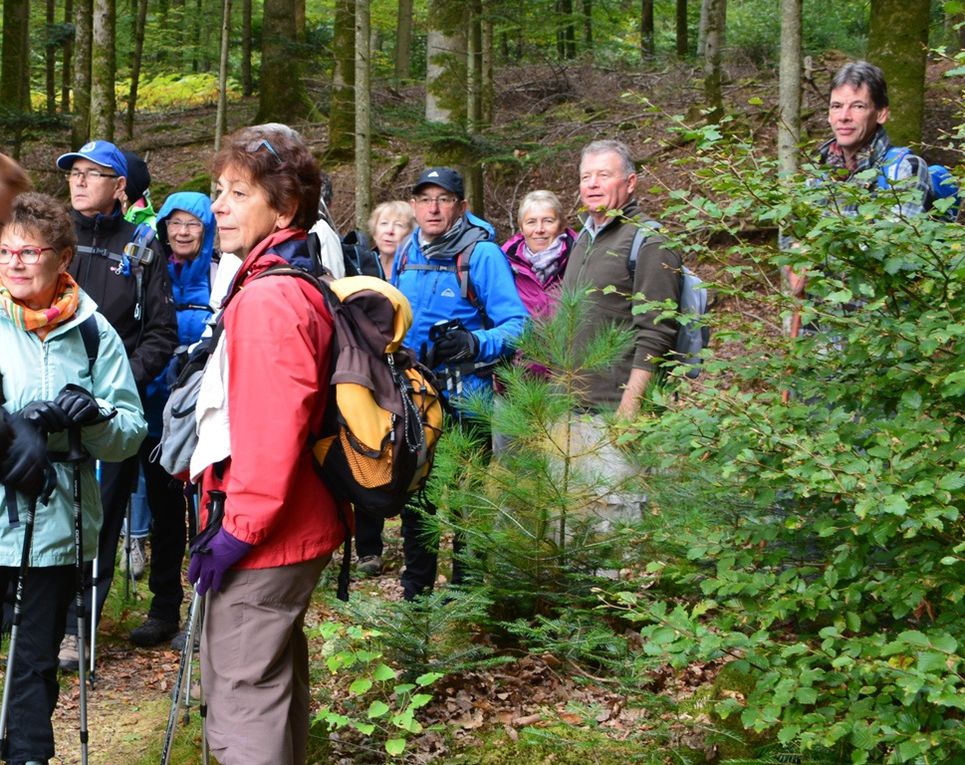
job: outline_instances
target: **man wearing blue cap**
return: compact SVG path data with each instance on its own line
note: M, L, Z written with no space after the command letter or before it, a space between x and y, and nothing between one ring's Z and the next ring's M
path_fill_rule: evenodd
M425 170L413 188L411 203L417 227L396 252L392 281L410 301L414 320L406 341L420 353L424 362L434 370L460 423L488 438L481 424L462 412L468 394L492 394L494 364L513 353L513 347L523 330L528 314L517 292L509 262L495 242L492 226L468 212L462 177L452 168L436 167ZM437 566L437 542L431 543L423 514L408 506L401 514L405 568L401 578L404 596L408 601L433 589ZM459 583L463 573L460 557L461 537L455 539L452 583ZM423 510L433 515L435 508L428 505Z
M66 173L71 195L72 214L78 239L77 253L68 270L84 291L94 299L100 312L110 321L124 343L138 388L143 396L148 383L164 370L178 343L176 315L165 260L156 242L143 249L124 250L135 236L135 226L124 219L120 201L126 190L128 167L124 154L113 143L98 140L89 142L79 150L60 155L56 165ZM98 620L107 597L114 571L117 546L127 503L136 482L138 460L137 455L121 463L103 464L101 488L104 517L98 552L97 592L94 618ZM60 658L62 668L76 670L79 659L76 646L76 616L73 605Z

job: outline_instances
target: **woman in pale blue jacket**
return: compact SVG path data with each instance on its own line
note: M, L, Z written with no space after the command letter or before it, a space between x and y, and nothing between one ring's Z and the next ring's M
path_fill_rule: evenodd
M120 461L134 454L147 431L128 359L119 336L67 272L76 242L73 226L64 206L47 195L29 193L18 196L0 236L0 367L4 409L15 412L47 434L47 450L53 468L50 498L37 503L13 674L8 726L8 763L46 763L55 753L50 717L58 699L57 651L65 632L67 608L75 593L75 556L72 464L56 461L68 448L68 432L77 429L87 459L80 464L84 559L94 558L102 516L100 494L94 473L94 460ZM16 581L23 548L27 497L0 487L0 591Z

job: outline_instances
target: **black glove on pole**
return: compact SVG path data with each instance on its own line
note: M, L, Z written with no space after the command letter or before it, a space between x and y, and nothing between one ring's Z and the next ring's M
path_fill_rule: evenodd
M104 418L96 400L90 392L83 388L74 384L66 384L55 399L53 403L63 411L68 419L70 427L88 425L94 423Z
M67 429L70 424L70 420L62 408L52 401L34 401L20 410L19 414L22 418L48 434L60 432Z
M479 347L479 342L473 332L465 329L451 329L436 341L431 351L436 364L452 362L474 361L478 353Z
M14 415L7 418L13 440L8 446L4 457L0 463L0 482L20 492L30 498L36 498L43 489L47 460L46 441L38 428L20 416Z

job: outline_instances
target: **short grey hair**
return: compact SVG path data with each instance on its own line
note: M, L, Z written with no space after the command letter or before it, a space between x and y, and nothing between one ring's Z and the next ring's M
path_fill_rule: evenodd
M580 163L581 167L586 156L599 154L607 152L612 152L618 155L621 159L625 176L629 176L636 173L636 167L631 155L629 147L621 141L615 140L596 140L586 145L582 150Z
M522 222L526 213L530 208L538 206L546 206L552 208L563 224L565 225L565 218L561 201L554 192L547 190L535 190L526 194L520 204L518 209L517 220L518 226L522 229Z
M879 110L889 106L889 101L886 82L882 70L878 67L864 60L858 60L844 65L837 71L831 81L830 90L833 91L845 85L858 89L863 85L867 85L874 105Z

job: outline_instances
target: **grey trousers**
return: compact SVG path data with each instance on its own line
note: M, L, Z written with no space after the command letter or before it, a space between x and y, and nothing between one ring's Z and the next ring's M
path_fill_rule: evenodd
M221 765L305 765L309 726L309 692L308 647L303 628L305 615L315 583L332 556L276 568L233 570L226 574L222 591L208 593L201 645L201 681L208 708L206 728L212 754Z

